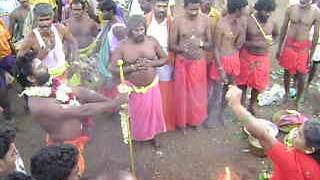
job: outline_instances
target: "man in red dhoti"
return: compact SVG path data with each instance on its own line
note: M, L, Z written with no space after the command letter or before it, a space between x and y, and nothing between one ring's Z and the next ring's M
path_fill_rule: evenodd
M246 99L246 95L247 87L252 88L251 93L251 97L249 106L248 110L252 113L254 113L254 106L256 103L258 94L262 91L268 86L269 80L269 72L270 68L269 53L270 46L272 45L272 38L275 39L279 35L279 31L277 25L275 21L270 19L271 12L275 10L276 5L274 0L258 0L254 7L256 11L249 16L248 20L246 41L240 53L240 73L236 81L237 83L243 91L242 104L245 105Z
M147 141L152 140L156 149L160 146L157 135L166 131L165 121L163 115L161 95L159 85L159 78L156 73L156 68L164 65L166 61L166 57L161 48L160 44L155 38L145 35L146 31L146 24L143 16L136 15L129 17L127 26L128 28L128 39L121 42L114 52L112 53L111 60L112 63L109 68L115 75L119 75L119 68L117 65L117 60L124 60L124 70L126 77L125 77L129 86L134 90L130 95L129 102L129 113L131 120L132 138L137 141Z
M288 101L289 90L290 86L290 82L292 75L296 75L295 76L297 83L297 95L296 102L297 108L303 95L305 83L305 76L308 72L309 63L309 57L313 56L319 35L319 30L320 16L319 12L317 8L311 5L313 0L300 0L300 3L291 6L287 9L283 25L281 30L279 46L277 56L280 65L285 69L284 78L285 93L284 102ZM314 33L312 43L309 40L309 36L310 30L313 25L314 27Z
M214 53L215 57L211 67L210 74L211 79L214 81L213 86L214 91L209 103L210 105L209 116L207 124L208 124L208 127L215 126L217 120L223 124L223 115L225 104L224 95L226 92L227 86L234 83L235 79L240 73L240 69L239 50L245 42L246 28L246 19L247 13L246 8L248 4L247 0L228 0L228 13L220 19L217 25L215 30L214 45Z
M185 14L175 19L172 30L170 40L170 48L175 54L174 85L174 94L176 121L177 126L184 129L188 125L195 127L199 127L207 117L207 105L208 101L207 99L208 95L207 88L207 65L206 52L212 47L211 32L211 22L208 16L200 13L200 0L185 0L184 2Z

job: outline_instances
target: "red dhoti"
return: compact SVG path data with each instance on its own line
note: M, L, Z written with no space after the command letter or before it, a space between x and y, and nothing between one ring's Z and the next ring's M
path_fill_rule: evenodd
M240 73L238 77L237 76L236 81L238 85L245 85L260 91L264 90L268 85L269 81L269 74L270 68L269 53L266 53L262 55L256 55L249 53L247 49L243 48L240 52Z
M288 70L290 74L295 74L298 72L303 74L307 74L308 72L309 51L311 46L311 42L308 40L301 41L297 41L292 38L288 38L286 42L286 44L283 50L279 60L279 64L286 70Z
M207 89L207 62L205 59L197 60L188 60L178 54L175 61L175 70L174 93L176 123L178 126L183 128L187 125L197 126L203 123L203 122L207 117L208 94Z
M221 65L223 69L227 76L232 76L230 77L236 78L240 73L240 65L239 52L236 52L235 54L228 56L224 56L220 57ZM214 80L219 80L220 78L220 76L217 68L215 63L212 63L211 69L210 72L210 77Z
M78 149L79 153L78 160L77 166L78 165L80 175L83 175L85 170L86 166L84 155L85 146L88 142L89 141L89 137L87 136L80 136L79 138L72 140L68 140L61 143L64 144L70 144L74 146ZM47 133L47 136L46 141L47 145L58 144L62 144L59 142L55 142L51 139L49 135Z
M173 81L160 81L160 88L162 100L163 113L166 124L167 131L174 131L175 129L176 124L175 123L174 111L173 102Z

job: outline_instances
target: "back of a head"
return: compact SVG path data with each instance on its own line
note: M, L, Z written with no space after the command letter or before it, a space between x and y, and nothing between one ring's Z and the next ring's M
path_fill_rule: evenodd
M53 9L51 5L47 3L38 3L40 4L36 4L33 10L34 15L37 17L49 16L53 16L54 14L54 13Z
M52 145L42 148L31 157L31 164L30 168L32 177L36 180L67 180L70 175L72 171L76 166L79 152L74 146L65 144L60 145Z
M2 179L5 180L32 180L31 176L25 174L21 172L14 172L10 174L4 178Z
M7 126L4 126L0 128L0 159L3 159L9 150L11 143L13 143L15 139L16 133L15 129L11 127Z
M112 0L103 0L100 4L99 2L99 7L101 11L113 11L114 15L116 12L116 8L117 10L116 3Z
M184 7L186 7L190 4L201 4L201 0L184 0Z
M308 120L310 121L306 121L304 124L303 130L306 144L307 147L314 148L315 150L315 151L311 156L320 163L320 121L318 120Z
M18 78L17 78L19 82L23 87L27 87L31 85L27 78L30 74L31 76L33 72L32 62L35 57L36 59L36 53L31 51L22 56L18 56L17 59L17 64Z
M232 14L236 12L238 10L240 10L248 5L248 1L246 0L228 0L227 3L227 7L228 13Z
M259 0L255 3L254 7L257 11L261 11L263 10L269 12L271 12L275 10L276 6L275 0Z

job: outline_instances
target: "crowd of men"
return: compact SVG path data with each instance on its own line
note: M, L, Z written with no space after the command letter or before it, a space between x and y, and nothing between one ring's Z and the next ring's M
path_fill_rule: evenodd
M257 0L253 6L248 5L247 0L227 0L225 8L218 9L211 0L184 0L184 12L177 12L174 7L169 5L168 0L139 1L143 14L127 16L136 13L124 10L120 3L110 0L73 0L69 1L35 0L19 0L19 5L8 14L3 14L0 21L0 106L7 125L0 132L0 158L4 163L0 163L0 175L10 179L30 179L23 168L23 164L14 144L14 119L8 94L10 75L24 88L20 95L26 100L26 107L33 119L47 133L46 140L47 146L38 151L31 159L31 177L36 180L70 180L78 179L84 174L86 167L84 149L91 136L91 128L94 123L93 116L106 112L118 113L120 105L127 102L131 124L132 137L134 141L152 141L157 149L161 147L158 138L159 134L179 129L184 133L187 126L199 130L201 126L211 128L224 123L224 111L228 101L237 116L251 134L258 138L275 165L275 170L272 179L317 179L320 175L319 155L320 151L320 123L313 119L301 126L294 151L288 152L286 147L268 134L258 119L254 117L258 95L270 86L269 77L271 64L270 57L273 45L278 44L277 57L279 64L284 70L284 83L285 93L284 102L288 101L292 78L297 89L296 108L303 102L304 93L315 76L320 54L318 45L320 22L320 1L302 0L287 8L281 30L275 20L270 17L276 6L275 0ZM121 83L127 84L131 90L131 95L118 93L117 85ZM251 94L248 106L246 93L250 87ZM123 65L119 68L119 60L124 61ZM309 39L312 28L312 40Z

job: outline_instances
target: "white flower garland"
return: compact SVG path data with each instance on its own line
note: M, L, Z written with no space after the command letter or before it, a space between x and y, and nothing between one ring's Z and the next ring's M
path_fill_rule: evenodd
M57 91L55 93L55 99L60 102L64 104L66 104L67 102L68 105L73 107L80 106L80 102L75 98L71 99L70 98L68 94L71 93L72 93L72 89L65 84L61 84L61 85L57 87ZM52 93L52 87L44 86L34 86L32 87L28 87L18 96L23 97L21 96L25 95L29 97L50 97Z

